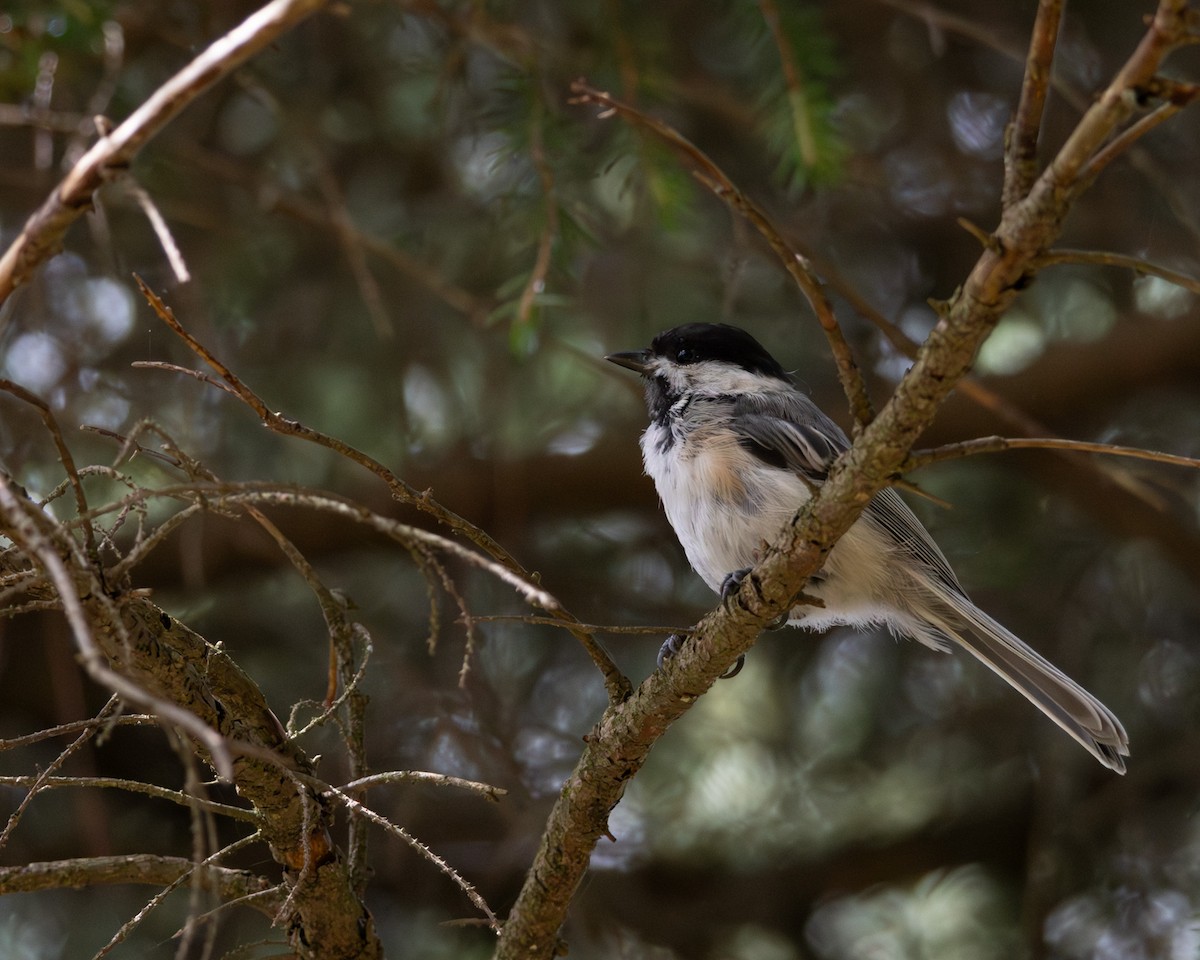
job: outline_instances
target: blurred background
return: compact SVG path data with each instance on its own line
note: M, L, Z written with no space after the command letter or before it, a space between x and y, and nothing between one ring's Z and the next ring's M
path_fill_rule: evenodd
M668 122L705 151L815 260L879 403L909 362L875 326L876 314L919 341L980 252L960 218L989 231L998 219L1004 130L1016 103L1035 2L715 2L367 0L337 5L295 30L185 110L68 234L66 248L0 310L0 372L50 402L80 464L112 463L118 444L77 426L127 433L149 417L221 478L314 484L418 524L373 477L334 454L265 432L248 409L213 388L130 362L196 363L137 295L133 272L163 294L182 321L276 409L361 448L496 537L584 622L689 626L715 601L688 567L641 470L636 440L645 418L637 379L601 360L682 321L724 321L749 328L843 426L849 417L824 340L797 290L765 246L655 140L569 100L569 81L580 76ZM951 461L910 478L952 508L913 500L977 602L1104 700L1123 720L1133 744L1128 776L1112 776L979 664L877 634L781 632L762 637L737 680L721 683L664 737L616 810L564 930L573 957L738 960L1195 958L1200 947L1200 592L1200 481L1185 469L1029 452ZM277 521L371 632L369 754L373 770L428 769L506 788L502 803L416 784L375 788L369 802L451 863L503 917L518 891L552 801L606 702L600 676L568 633L513 621L482 623L461 685L466 639L454 601L442 594L433 641L425 581L402 550L324 517L279 512ZM983 348L975 393L948 403L923 445L1026 431L1200 455L1200 301L1168 281L1100 263L1048 265ZM192 57L256 8L234 0L21 0L0 10L0 240L6 246L94 136L91 115L122 119ZM316 600L272 542L255 525L212 514L187 523L133 575L167 610L227 649L263 687L278 714L325 691L326 635ZM1193 109L1172 120L1106 172L1068 219L1061 246L1136 256L1195 277L1200 271L1200 121ZM0 865L109 853L189 853L188 817L165 802L97 790L42 793L0 853ZM405 845L374 833L369 901L392 957L484 958L495 941L484 929L446 923L474 914L462 891ZM61 615L0 619L0 739L91 715L108 697L80 674ZM1044 130L1045 159L1136 45L1153 4L1096 0L1067 9ZM100 948L153 891L118 887L0 898L0 957L84 958ZM0 395L0 465L39 497L63 479L53 446L31 409ZM68 767L180 786L183 768L160 732L119 729ZM115 956L172 957L187 894L159 909ZM509 588L451 565L457 588L474 616L525 614ZM661 636L607 636L603 642L636 684L652 669ZM249 910L222 914L222 947L281 936ZM62 748L54 742L0 753L0 774L33 774ZM346 778L337 738L320 730L303 744L332 783ZM147 215L147 197L161 214L191 280L184 283ZM145 484L171 483L173 472L146 460L129 467ZM1183 79L1200 76L1194 47L1168 64ZM0 787L5 816L24 792ZM270 868L262 849L241 863Z

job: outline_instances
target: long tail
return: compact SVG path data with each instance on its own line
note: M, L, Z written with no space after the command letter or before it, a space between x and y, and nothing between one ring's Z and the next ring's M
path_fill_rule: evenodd
M1004 679L1093 755L1102 764L1120 774L1126 771L1123 758L1129 755L1128 737L1119 719L1094 696L963 596L938 585L931 588L961 619L967 629L961 629L952 624L938 622L937 626Z

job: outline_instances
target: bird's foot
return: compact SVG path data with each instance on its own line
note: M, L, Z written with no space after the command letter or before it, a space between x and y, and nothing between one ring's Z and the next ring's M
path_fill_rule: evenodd
M738 591L744 578L751 572L752 567L745 567L727 574L722 583L720 589L720 595L722 600L726 599L730 596Z
M687 639L686 635L680 634L670 634L663 643L657 656L657 665L659 669L663 668L667 660L677 654ZM728 679L737 675L744 666L745 658L744 654L738 657L736 661L726 673L722 674L718 679Z
M739 590L743 580L751 571L752 567L747 567L729 573L722 582L720 590L720 595L723 601ZM765 625L765 630L774 631L786 626L789 618L789 612L786 611Z

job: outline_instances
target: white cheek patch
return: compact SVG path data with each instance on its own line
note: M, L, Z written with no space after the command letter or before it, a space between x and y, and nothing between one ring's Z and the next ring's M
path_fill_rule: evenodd
M647 371L650 375L662 377L666 382L671 394L697 394L713 396L726 394L755 393L763 388L764 378L760 375L750 373L732 364L721 361L710 361L681 365L660 356L650 360Z

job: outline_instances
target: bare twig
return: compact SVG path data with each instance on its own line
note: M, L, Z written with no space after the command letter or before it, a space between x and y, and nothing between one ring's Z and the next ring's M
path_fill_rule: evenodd
M1010 438L991 436L954 443L923 451L915 451L903 465L904 473L936 463L982 453L992 453L1021 449L1048 449L1097 454L1136 459L1196 469L1200 469L1200 459L1139 448L1111 444L1054 438Z
M131 176L126 175L126 188L138 204L149 222L171 267L177 282L183 284L190 281L191 276L183 257L165 219L147 191L134 181Z
M348 795L343 789L312 780L311 785L343 805L354 816L363 818L403 841L450 879L463 891L471 902L487 919L489 927L498 934L502 926L487 903L474 887L468 882L448 863L406 830Z
M602 117L618 114L639 128L649 131L679 153L691 168L698 181L756 228L769 245L809 302L831 347L841 381L857 426L861 427L873 419L873 409L859 370L822 285L807 259L789 243L764 210L742 192L711 158L671 127L579 79L569 86L576 102L595 104L603 108Z
M1126 154L1136 142L1181 111L1187 105L1194 101L1200 88L1191 87L1188 97L1180 97L1161 104L1151 112L1134 123L1117 136L1093 157L1087 167L1086 180L1094 179L1116 158Z
M115 717L107 717L101 720L94 718L72 722L37 731L33 733L0 741L0 752L27 746L60 736L72 735L89 728L99 726L105 730L118 726L150 726L157 725L159 721L156 717L146 714L123 714Z
M59 250L67 229L90 207L93 193L115 174L127 168L139 151L192 101L298 23L324 7L330 0L273 0L207 48L159 89L140 107L109 134L103 137L83 156L27 223L0 260L0 304L32 274L35 269Z
M488 784L453 776L422 771L391 771L358 778L338 788L344 791L350 792L384 784L406 783L413 782L430 785L454 787L464 789L481 794L490 801L498 802L501 797L507 794L508 790Z
M1037 177L1037 149L1043 112L1051 78L1052 64L1058 35L1064 0L1040 0L1026 59L1024 79L1016 115L1008 131L1005 148L1002 205L1007 207L1023 198Z
M1093 251L1070 249L1055 249L1047 252L1038 258L1038 267L1069 263L1084 263L1122 268L1131 271L1136 274L1157 277L1200 296L1200 279L1136 257L1107 251Z
M160 799L164 799L182 806L197 805L208 812L247 822L256 822L257 816L253 810L198 798L182 791L174 790L146 782L112 777L56 777L47 775L48 771L37 776L0 776L0 785L30 788L31 794L39 789L78 788L116 789ZM96 721L86 721L90 725Z

